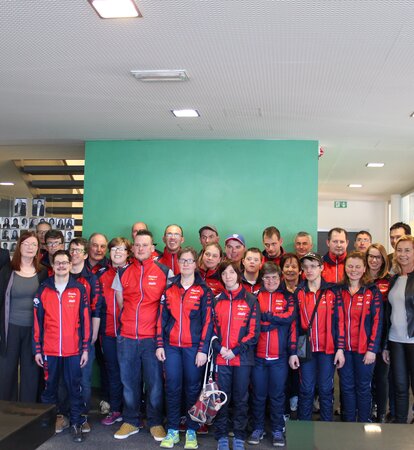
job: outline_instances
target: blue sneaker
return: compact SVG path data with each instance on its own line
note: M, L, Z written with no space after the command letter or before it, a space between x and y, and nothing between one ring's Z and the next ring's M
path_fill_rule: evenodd
M247 441L248 444L252 444L255 445L260 443L264 436L264 431L261 429L255 429L248 438Z
M228 437L223 437L219 439L218 442L217 450L229 450L229 441Z
M273 437L273 446L279 447L283 447L286 445L286 441L284 435L282 431L275 431L272 433Z
M245 450L245 441L241 439L235 438L233 440L233 450Z

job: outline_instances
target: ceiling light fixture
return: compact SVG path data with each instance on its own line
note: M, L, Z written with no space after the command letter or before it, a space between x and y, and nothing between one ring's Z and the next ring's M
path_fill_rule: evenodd
M0 182L0 185L3 186L13 186L16 184L12 182Z
M349 184L348 187L351 188L362 188L362 184Z
M188 80L188 76L185 70L182 69L176 70L165 69L167 70L131 70L131 74L136 78L141 81L184 81Z
M414 118L414 112L412 112L409 116L410 118Z
M104 19L119 18L137 18L142 16L135 3L134 0L87 0L91 5L99 16Z
M370 162L372 163L368 163L367 162L366 167L371 168L380 168L384 167L385 164L384 163L374 162Z
M191 118L200 117L200 115L198 111L193 109L183 109L181 110L174 110L170 111L174 114L175 117L180 118Z

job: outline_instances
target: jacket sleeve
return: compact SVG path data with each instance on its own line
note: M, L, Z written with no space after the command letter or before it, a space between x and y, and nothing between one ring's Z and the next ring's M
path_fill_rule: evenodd
M248 348L255 346L257 343L260 332L260 311L259 304L256 297L252 303L250 315L247 326L247 332L245 336L241 340L239 345L231 349L236 356L241 353L246 352L250 349Z
M163 331L165 326L168 321L170 314L168 309L166 305L166 301L167 291L165 291L161 297L160 303L158 311L157 322L157 333L156 337L157 341L157 348L164 348L164 340Z
M80 317L81 331L82 345L81 352L89 351L89 349L91 338L91 317L89 303L86 291L82 285L82 288L79 288L81 297L80 306Z
M342 293L342 289L338 287L335 291L334 316L334 323L335 331L334 329L335 351L340 349L345 350L345 318L343 302Z
M198 351L207 354L208 352L210 342L212 335L212 329L213 325L211 317L212 300L213 296L211 289L207 287L204 288L204 293L201 299L201 311L202 329Z
M44 312L43 305L41 301L41 296L42 288L40 288L35 295L33 302L34 312L33 334L32 345L32 350L34 355L38 354L38 353L42 354L43 338L43 330Z
M100 317L101 311L103 304L103 300L102 287L98 277L92 276L90 281L91 287L91 297L90 301L91 307L91 316L95 318Z
M382 294L376 286L371 289L373 294L373 298L370 305L371 323L371 327L370 334L368 337L368 345L367 350L376 353L378 353L381 349L382 326L383 322L383 305Z
M213 349L216 354L220 353L222 347L221 336L219 328L219 325L217 321L217 316L215 310L218 301L218 297L221 295L219 293L212 301L211 315L212 327L212 335L211 339L215 338L212 342Z
M285 310L280 313L276 313L268 312L264 314L265 319L261 318L270 324L269 329L264 330L262 324L261 331L270 331L279 327L280 326L289 326L294 319L296 315L294 297L292 293L287 296L287 306Z

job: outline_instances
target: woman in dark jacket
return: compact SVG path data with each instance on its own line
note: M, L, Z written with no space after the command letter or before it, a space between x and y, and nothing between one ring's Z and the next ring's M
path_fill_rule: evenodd
M393 262L393 269L397 275L392 279L391 286L388 296L387 311L387 326L388 336L387 349L382 352L385 363L391 363L392 380L395 396L395 422L400 423L407 423L409 403L409 384L414 391L414 237L406 235L400 238L396 244Z
M33 304L34 297L38 288L47 275L47 270L39 265L38 259L39 247L39 241L34 232L23 232L17 244L11 263L3 267L0 272L0 371L2 378L0 385L0 399L11 401L35 402L37 398L39 375L39 369L36 364L32 352ZM17 373L20 366L20 374Z

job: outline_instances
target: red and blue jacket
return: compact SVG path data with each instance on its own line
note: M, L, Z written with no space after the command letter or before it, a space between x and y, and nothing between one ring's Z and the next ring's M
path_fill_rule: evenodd
M217 269L213 270L205 270L201 268L197 268L202 278L210 289L212 290L214 296L216 296L222 292L223 292L224 288L223 284L222 283Z
M88 351L91 337L91 322L88 299L85 288L70 275L67 285L61 296L55 286L54 277L49 277L40 287L34 299L33 354L40 353L49 356L58 356L65 357L78 355L84 351Z
M113 282L118 270L111 265L109 265L101 275L99 279L102 289L103 304L101 311L101 318L100 331L103 335L111 337L116 337L119 326L119 321L120 309L116 300L115 291L112 287ZM124 269L130 264L126 264L122 269Z
M268 251L264 250L262 252L263 258L262 264L269 261L273 262L279 266L280 266L280 262L282 257L285 252L286 251L282 248L284 247L280 247L280 254L276 257L270 257L267 252Z
M93 266L90 263L89 258L86 259L86 265L87 267L92 273L97 275L99 279L99 272L101 272L103 268L104 269L109 266L110 262L110 260L106 257L103 258L103 259Z
M243 286L246 290L247 291L251 293L256 293L261 287L261 283L259 279L258 278L254 284L252 284L246 279L244 274L242 274L242 284Z
M323 256L323 277L326 282L331 283L338 283L342 281L344 274L344 266L346 255L346 253L340 256L337 256L329 252Z
M103 302L101 285L96 275L91 272L85 264L81 272L76 274L72 273L71 274L75 280L82 284L85 288L87 293L87 297L90 305L91 313L91 318L99 318Z
M298 317L295 332L301 335L307 332L317 300L320 296L319 304L313 321L310 335L311 337L311 346L313 352L322 352L328 354L334 354L338 347L339 330L338 319L338 315L336 309L336 298L335 287L332 283L328 283L322 278L320 289L315 293L309 289L307 280L299 286L295 293L298 311ZM297 336L292 340L296 342Z
M254 295L248 292L240 285L238 289L233 291L229 291L225 290L213 299L213 335L218 337L214 342L213 347L217 354L216 361L217 365L239 366L246 365L254 366L254 352L260 331L260 324L259 307L257 299ZM223 346L233 351L236 357L230 360L226 360L220 355L220 351Z
M337 301L339 316L339 326L341 327L339 347L347 351L352 351L360 354L364 354L368 351L376 353L380 352L383 315L383 302L381 293L375 284L361 287L353 296L349 291L347 286L343 285L337 288Z
M194 283L186 291L181 284L181 275L177 275L172 279L172 283L166 290L161 302L160 312L157 329L157 347L164 347L166 342L171 346L186 348L197 346L199 351L207 354L212 332L211 309L212 297L212 292L203 281L200 275L196 271Z
M257 295L261 314L260 333L255 355L260 358L269 359L276 359L293 353L296 350L290 341L290 327L296 316L295 304L293 294L279 288L279 289L272 293L262 288Z
M157 331L157 319L159 314L160 300L166 288L167 284L169 268L150 258L142 262L134 258L131 264L124 269L118 271L120 282L122 286L123 304L119 319L120 323L120 328L119 335L132 339L138 339L155 338Z
M172 270L174 274L174 275L178 275L180 272L180 270L178 262L178 253L173 254L168 251L167 247L165 247L164 250L163 254L158 258L158 262L166 266Z

